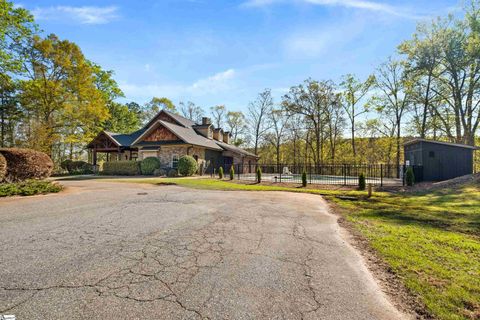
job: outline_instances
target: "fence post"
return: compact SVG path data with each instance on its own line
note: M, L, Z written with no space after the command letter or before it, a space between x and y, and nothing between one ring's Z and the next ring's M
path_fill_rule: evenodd
M380 184L383 188L383 164L380 164L381 182Z
M343 164L344 180L344 184L346 187L347 183L347 175L346 168L346 164Z

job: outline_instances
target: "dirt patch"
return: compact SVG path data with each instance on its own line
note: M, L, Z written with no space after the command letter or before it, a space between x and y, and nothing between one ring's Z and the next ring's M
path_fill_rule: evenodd
M345 237L348 242L361 253L369 270L374 276L382 290L386 293L395 307L402 312L409 315L414 319L431 320L435 319L427 310L425 306L418 297L409 291L403 284L401 279L377 253L372 247L369 242L354 226L354 225L345 218L346 210L341 208L333 202L329 201L332 213L337 214L339 225L343 228Z
M386 191L398 193L413 193L418 192L433 191L442 189L447 188L453 188L461 186L465 184L473 183L480 184L480 173L475 173L477 174L472 174L463 176L448 180L437 182L422 182L418 183L411 187L402 186L396 187L387 187L381 188L382 191Z

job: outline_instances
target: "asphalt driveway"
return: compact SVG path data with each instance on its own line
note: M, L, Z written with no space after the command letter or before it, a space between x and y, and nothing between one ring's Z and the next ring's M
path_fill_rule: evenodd
M321 197L313 195L273 192L234 192L195 190L171 186L157 186L96 181L64 182L68 187L64 194L0 200L0 314L15 314L18 319L309 319L403 319L402 315L388 302L365 267L358 253L345 242L340 233L335 216L331 215Z

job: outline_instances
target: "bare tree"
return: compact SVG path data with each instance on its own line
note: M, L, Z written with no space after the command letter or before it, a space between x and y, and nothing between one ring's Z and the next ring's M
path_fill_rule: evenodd
M218 105L210 108L213 122L217 129L222 127L224 122L224 118L226 114L226 107L223 105Z
M356 122L357 118L368 111L367 104L362 105L359 109L358 104L367 94L375 81L374 76L368 77L366 81L362 82L353 75L349 74L344 77L341 86L343 90L343 94L345 102L343 106L346 113L350 122L351 128L351 141L353 157L355 162L357 152L355 143L356 127Z
M202 118L204 114L204 110L199 106L195 105L193 102L189 101L187 103L181 102L179 103L180 109L181 112L183 116L197 123L200 123Z
M289 116L284 110L278 109L272 109L268 114L269 119L272 126L271 127L272 130L266 136L268 142L273 146L275 150L276 160L276 165L279 166L281 160L280 153L282 144L284 141L284 137L288 121Z
M372 101L376 104L376 108L378 112L383 112L384 115L392 118L395 124L396 134L396 165L400 167L401 145L401 124L405 114L408 112L410 96L406 86L405 79L404 69L401 62L390 58L378 68L377 75L377 88L380 93L378 96L374 97ZM384 116L382 121L387 121Z
M327 119L328 137L330 148L330 160L335 164L336 154L336 149L340 138L345 127L345 119L344 117L345 109L342 104L340 98L339 98L331 104L327 106Z
M233 142L233 144L237 145L241 145L244 141L240 138L244 134L246 127L246 121L245 117L243 113L239 111L229 111L227 114L227 126L232 136Z
M258 150L259 144L263 136L269 128L268 117L269 112L273 106L273 100L270 89L266 89L258 95L257 99L249 104L248 108L247 121L247 125L249 130L249 134L254 145L254 153L258 155Z
M312 132L315 145L311 143L313 154L313 158L315 165L320 165L323 161L323 150L326 136L325 135L328 118L328 107L335 103L338 103L339 96L334 85L331 81L316 81L308 78L304 83L291 88L288 94L284 95L282 103L289 113L296 113L305 116L305 122L312 128Z

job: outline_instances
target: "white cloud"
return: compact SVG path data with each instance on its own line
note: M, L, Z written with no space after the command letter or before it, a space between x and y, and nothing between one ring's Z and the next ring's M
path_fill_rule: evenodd
M182 84L173 85L169 84L153 84L141 85L125 83L119 85L125 93L127 97L141 97L148 99L154 96L165 96L174 99L186 96L203 96L209 94L214 94L231 89L233 85L232 82L237 74L234 69L229 69L205 78L199 79L191 84L182 85Z
M214 75L197 81L189 88L191 91L212 92L217 92L221 90L225 89L229 87L229 82L236 74L234 69L228 69L228 70L214 74Z
M66 6L56 6L54 7L38 8L31 10L37 20L69 20L84 24L105 24L119 18L118 8L114 6L101 7L93 6L84 6L80 7Z
M424 18L425 16L415 14L404 8L403 7L395 6L379 2L367 0L247 0L241 5L245 7L264 7L276 4L284 3L288 4L293 3L301 4L299 3L322 6L332 6L356 9L360 9L407 18L418 19Z
M328 55L335 56L335 52L346 50L353 50L352 42L361 35L365 28L365 22L357 19L353 19L347 22L331 24L327 26L309 26L309 28L303 28L289 34L287 34L283 42L283 47L284 51L289 58L299 59L308 58L317 58Z

